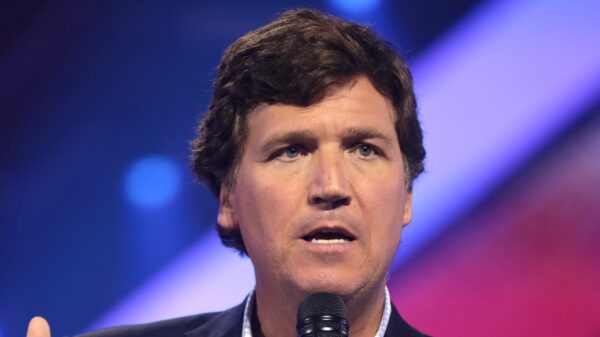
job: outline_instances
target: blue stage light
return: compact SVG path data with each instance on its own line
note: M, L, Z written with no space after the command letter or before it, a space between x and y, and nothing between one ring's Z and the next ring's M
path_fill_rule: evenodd
M169 202L176 194L179 187L180 179L180 174L176 165L172 160L164 156L158 155L151 155L142 158L133 163L126 174L125 183L125 193L128 199L135 205L148 208L161 206Z
M347 12L358 13L375 9L383 0L329 0L332 5L341 10Z

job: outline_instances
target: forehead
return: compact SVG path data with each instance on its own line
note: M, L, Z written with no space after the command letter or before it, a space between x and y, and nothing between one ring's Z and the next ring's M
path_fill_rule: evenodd
M273 134L305 129L324 134L331 134L348 129L358 129L362 128L375 129L380 133L395 134L394 122L396 118L395 111L390 101L376 90L368 79L364 77L359 77L345 85L332 89L324 99L314 105L307 107L280 104L260 105L249 114L247 122L248 126L248 135L247 142L251 142L257 138L267 138Z

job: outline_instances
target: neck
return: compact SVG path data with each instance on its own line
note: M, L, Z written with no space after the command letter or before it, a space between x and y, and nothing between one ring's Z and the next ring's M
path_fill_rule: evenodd
M260 322L253 325L253 336L257 337L262 336L269 337L296 336L296 318L298 305L307 294L301 292L295 293L288 291L273 291L273 289L266 291L257 284L255 297L256 305L255 309L256 317ZM346 305L350 328L349 335L353 337L373 337L377 331L379 327L383 313L384 303L384 285L366 294L359 293L344 297L344 301Z

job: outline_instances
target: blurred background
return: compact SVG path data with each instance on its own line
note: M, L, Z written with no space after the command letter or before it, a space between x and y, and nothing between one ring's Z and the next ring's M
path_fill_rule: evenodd
M239 36L266 23L288 8L311 7L370 25L379 35L392 43L413 69L428 153L426 173L416 182L414 193L414 220L405 233L390 274L389 287L397 308L414 327L436 336L600 336L600 26L598 1L434 0L403 0L237 1L11 1L0 4L0 337L23 336L30 316L42 315L50 321L54 336L64 336L110 325L141 322L225 308L240 303L254 283L250 262L220 245L214 228L217 202L206 187L197 184L188 168L188 141L194 137L195 124L208 105L215 68L224 49Z

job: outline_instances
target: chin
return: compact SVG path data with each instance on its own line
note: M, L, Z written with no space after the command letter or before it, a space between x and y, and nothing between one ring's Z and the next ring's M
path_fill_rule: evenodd
M357 291L358 287L355 281L346 276L331 274L319 274L309 278L303 279L299 287L303 293L308 294L323 292L337 294L343 297L350 295Z

